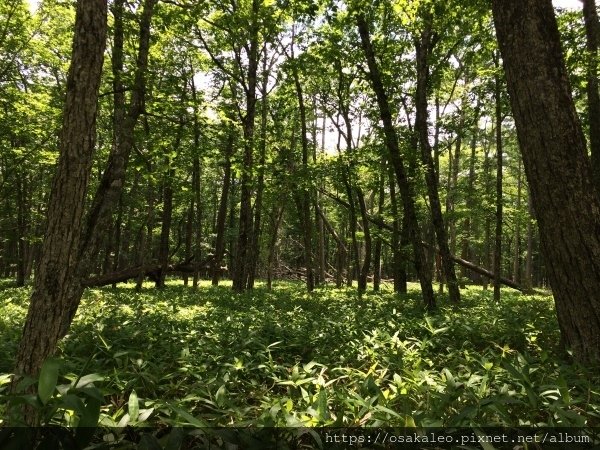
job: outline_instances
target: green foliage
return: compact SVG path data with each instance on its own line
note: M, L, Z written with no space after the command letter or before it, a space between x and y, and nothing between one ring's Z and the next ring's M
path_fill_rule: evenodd
M36 397L26 401L44 411L44 422L73 426L97 420L112 440L122 439L124 427L156 424L204 427L237 425L284 426L512 426L517 425L598 426L600 415L599 379L591 370L565 362L558 347L559 335L550 297L526 297L506 291L500 304L492 303L490 294L477 288L466 289L462 308L442 307L437 313L423 316L417 290L400 297L387 291L358 298L354 290L322 288L310 295L299 284L283 283L271 292L261 288L243 295L233 294L228 287L204 287L199 291L172 284L162 292L148 289L136 294L132 288L89 290L71 330L62 344L60 372L56 359L46 363L40 377ZM3 290L0 326L11 331L24 316L27 294L25 288ZM19 333L8 333L1 360L9 360ZM1 393L5 395L10 377L3 375Z

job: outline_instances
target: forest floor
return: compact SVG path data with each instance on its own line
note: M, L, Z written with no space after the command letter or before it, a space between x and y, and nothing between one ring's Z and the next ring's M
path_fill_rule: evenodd
M491 426L600 426L600 374L572 363L559 351L559 337L552 297L524 296L512 290L503 291L500 304L492 302L492 293L473 286L463 291L464 303L457 309L443 303L435 313L424 314L416 285L410 285L409 295L398 296L385 284L381 293L368 293L359 299L353 289L322 288L309 295L299 283L278 283L272 292L261 286L245 294L233 294L229 286L212 287L204 283L197 291L174 280L161 292L149 285L137 294L131 286L87 290L69 335L61 343L58 386L50 388L45 411L47 423L76 424L80 405L67 394L101 400L100 424L109 427L130 425L291 426ZM29 288L16 288L0 284L0 374L0 395L6 394L11 366L27 307ZM78 390L68 391L76 382Z

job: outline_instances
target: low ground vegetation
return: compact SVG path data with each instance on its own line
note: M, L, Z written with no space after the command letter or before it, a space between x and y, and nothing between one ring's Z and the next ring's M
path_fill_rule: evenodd
M437 312L424 314L416 284L405 297L393 293L388 285L379 293L369 293L358 299L354 289L321 288L309 295L299 283L279 283L272 292L261 286L245 294L234 294L228 286L191 289L172 281L163 291L147 288L137 294L131 286L88 290L68 337L62 341L59 357L43 368L36 397L21 395L12 401L30 402L43 411L43 423L74 426L95 418L105 427L188 425L203 426L570 426L600 426L600 380L596 371L573 364L559 347L559 334L551 297L521 295L515 291L504 291L500 303L492 302L492 293L473 286L464 291L462 307L441 306ZM5 410L10 372L29 297L29 288L12 288L5 284L0 292L0 374L0 393ZM99 415L92 412L99 405Z

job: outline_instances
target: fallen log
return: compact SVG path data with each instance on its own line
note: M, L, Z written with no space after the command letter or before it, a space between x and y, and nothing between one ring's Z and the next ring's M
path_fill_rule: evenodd
M90 278L84 281L84 286L89 287L97 287L126 281L137 278L143 269L144 277L149 277L154 280L158 278L161 268L159 264L155 263L143 267L137 266L124 269L118 271ZM203 269L209 269L209 263L213 260L213 255L204 260L199 264L192 264L189 260L176 264L167 266L166 271L167 274L190 274Z

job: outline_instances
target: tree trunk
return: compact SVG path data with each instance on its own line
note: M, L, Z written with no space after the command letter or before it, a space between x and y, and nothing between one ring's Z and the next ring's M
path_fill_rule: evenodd
M595 0L581 0L583 4L583 13L585 25L588 55L587 68L587 83L586 88L588 104L588 118L590 133L590 137L591 157L593 176L597 192L600 194L600 94L598 90L598 53L600 46L600 23L598 17Z
M521 228L521 212L522 190L522 174L521 159L518 160L517 183L516 215L515 226L514 243L513 276L513 280L518 283L520 282L521 278L520 252Z
M257 180L256 195L254 206L254 219L251 251L253 256L250 259L251 265L249 269L247 289L253 289L257 274L260 257L260 242L262 229L262 220L263 198L265 183L265 169L267 145L267 127L268 103L268 76L266 47L265 49L262 70L262 81L260 90L261 94L261 118L260 122L259 163Z
M503 122L501 103L501 87L499 75L496 75L494 96L495 104L495 129L496 151L496 206L495 229L495 238L493 263L494 281L494 299L496 302L500 301L500 291L501 285L500 281L502 266L502 233L503 211L503 198L502 193L503 171L502 120ZM496 65L499 64L497 58L495 58Z
M383 123L385 141L388 152L388 156L394 168L401 194L411 242L413 247L415 266L420 282L425 306L429 309L435 308L435 297L433 291L431 277L426 265L425 253L421 243L421 232L417 217L414 196L414 188L407 176L404 162L399 149L398 141L389 103L381 77L375 54L370 39L368 24L362 15L358 14L356 18L363 48L369 68L369 75L373 89L376 95L381 119Z
M256 107L257 100L256 96L257 78L259 58L259 19L258 14L260 4L259 0L252 0L252 16L249 29L250 39L248 46L246 101L246 110L243 122L244 150L243 161L241 172L241 185L238 242L235 257L235 268L233 280L233 291L242 292L247 288L248 276L248 271L251 264L252 253L251 249L253 232L252 199L252 173L254 162L254 138Z
M432 221L437 240L437 244L440 250L441 262L444 277L448 285L450 303L458 303L460 299L460 291L453 261L451 256L446 229L440 203L438 185L434 163L432 157L432 150L429 142L427 116L428 116L427 91L429 80L429 65L428 60L433 46L431 25L430 20L426 20L427 25L421 36L416 48L417 70L416 113L415 127L419 137L422 161L425 167L425 177L432 216Z
M36 377L44 360L55 352L58 340L63 336L72 318L72 312L77 305L72 304L69 295L74 283L77 283L78 256L84 208L96 137L97 102L106 40L107 18L107 3L103 0L79 0L77 4L71 63L69 70L60 141L60 154L48 205L46 230L41 255L37 266L31 300L16 358L14 388L18 379L23 376ZM25 418L27 425L34 425L38 422L35 412L30 410Z
M564 343L572 350L575 359L586 362L600 362L600 219L600 206L593 181L591 164L587 156L585 140L574 106L560 42L560 38L551 0L493 0L493 12L498 40L504 63L508 88L526 175L530 186L533 206L539 226L542 251L555 301L558 319Z
M399 214L394 175L391 170L389 176L391 210L393 219L392 238L392 257L394 285L394 292L405 294L407 293L407 275L406 271L407 247L409 243L408 226L405 219L405 215L400 219Z
M225 229L227 214L228 199L231 180L231 155L233 151L234 137L233 129L228 135L225 154L223 183L217 217L215 247L215 255L212 268L212 280L211 282L213 286L218 286L221 273L221 267L225 246Z
M376 238L373 254L373 290L377 293L380 289L382 272L381 269L382 243L381 235L382 231L380 227L379 232ZM385 172L380 175L378 198L378 208L377 213L380 218L382 217L385 198L385 192L384 188L385 184ZM385 167L385 163L382 161L382 167Z

